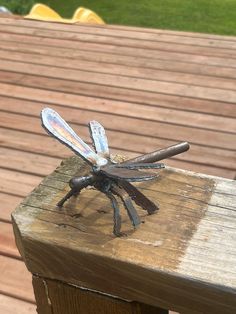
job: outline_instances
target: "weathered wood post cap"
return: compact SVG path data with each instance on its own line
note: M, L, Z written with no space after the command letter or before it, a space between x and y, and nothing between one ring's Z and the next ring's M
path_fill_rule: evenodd
M236 221L236 181L206 176L168 168L160 171L160 175L157 180L137 184L140 190L152 200L159 203L160 209L155 215L148 215L141 208L137 208L143 222L137 230L133 230L125 210L121 209L122 219L122 229L127 235L119 238L113 235L113 211L108 199L96 190L87 188L82 191L79 199L73 197L67 201L61 210L55 205L69 191L68 182L73 175L81 175L88 171L85 164L78 157L72 157L66 161L40 184L19 206L12 215L14 229L17 246L30 272L34 275L35 287L40 284L36 279L41 278L49 299L53 292L53 287L50 280L56 280L55 282L68 285L72 290L77 287L115 296L121 299L135 301L158 307L189 313L236 313L236 239L235 235Z

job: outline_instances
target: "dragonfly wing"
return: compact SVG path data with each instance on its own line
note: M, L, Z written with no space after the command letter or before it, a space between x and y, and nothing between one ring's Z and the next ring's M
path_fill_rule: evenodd
M61 117L57 112L49 108L44 108L41 113L42 126L44 127L49 134L56 138L61 142L67 146L77 154L81 156L84 160L93 165L101 166L107 163L106 159L99 156L79 137L73 130Z
M98 155L105 158L109 158L110 154L109 155L108 141L105 132L105 130L101 124L96 121L92 120L94 121L90 121L89 124L90 134L94 144L95 149Z
M165 165L162 163L123 163L119 164L116 164L115 167L118 168L135 169L158 169L165 168Z
M126 181L122 180L120 180L119 183L129 195L134 202L145 210L147 210L148 214L152 214L156 211L158 210L158 206L149 199L141 192L134 186L130 183Z
M115 179L126 180L132 182L137 182L142 181L151 180L157 177L157 174L152 173L148 172L138 171L140 170L134 170L122 168L118 168L112 165L108 166L106 166L101 168L100 172L107 176Z

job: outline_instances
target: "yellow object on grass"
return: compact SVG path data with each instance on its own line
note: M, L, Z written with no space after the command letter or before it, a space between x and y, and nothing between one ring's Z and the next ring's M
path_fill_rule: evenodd
M32 8L29 14L23 18L30 19L46 21L54 22L69 23L78 23L78 22L82 23L97 24L105 24L105 22L94 12L88 9L81 7L78 8L74 13L72 18L71 19L67 19L63 18L56 12L49 7L43 4L35 4Z

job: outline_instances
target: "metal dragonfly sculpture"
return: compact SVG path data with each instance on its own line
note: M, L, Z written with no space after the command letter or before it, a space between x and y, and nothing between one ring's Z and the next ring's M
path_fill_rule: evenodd
M140 219L134 206L132 200L138 205L148 212L148 214L152 214L158 210L158 205L153 202L129 182L137 182L155 179L159 174L146 171L140 171L140 169L159 169L164 168L164 164L155 162L181 153L189 149L189 144L186 142L182 142L164 149L159 150L146 154L137 157L120 163L115 162L110 156L107 138L103 126L96 121L89 121L89 128L95 151L90 148L73 130L61 117L57 112L49 108L44 108L41 113L42 125L48 133L60 141L85 160L91 167L91 172L87 176L77 177L73 177L69 182L70 190L59 202L57 206L62 207L65 201L69 199L73 195L77 196L84 187L93 186L98 190L105 194L111 202L114 212L114 224L113 233L117 236L121 236L121 217L118 202L115 196L120 198L134 227L137 227L140 223Z

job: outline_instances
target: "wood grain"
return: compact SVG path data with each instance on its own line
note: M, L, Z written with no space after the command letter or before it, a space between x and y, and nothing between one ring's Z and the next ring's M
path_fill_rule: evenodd
M66 182L70 176L79 171L79 162L72 158L51 176L45 179L43 183L24 203L13 215L18 246L31 272L39 274L44 277L53 278L81 286L90 288L152 305L179 311L206 311L210 313L231 313L235 307L235 279L233 266L235 257L233 246L232 231L235 227L235 216L232 209L235 203L235 181L204 177L182 171L178 172L170 169L162 171L159 179L155 182L138 185L148 197L159 202L161 210L155 215L147 217L142 210L138 209L139 214L145 222L137 231L133 232L127 217L122 210L122 225L127 237L117 238L112 237L112 214L109 202L96 192L90 189L82 192L79 202L71 198L63 212L57 212L55 205L68 189ZM222 263L224 263L224 272L222 272ZM196 260L193 265L193 255Z
M106 130L118 130L125 133L129 133L137 135L151 136L165 139L173 137L171 139L178 141L183 138L194 144L200 144L211 147L225 148L233 151L236 148L234 144L236 138L236 134L228 133L217 130L208 130L200 128L196 128L189 126L177 125L168 123L168 127L164 122L152 119L146 119L140 120L137 114L129 115L122 113L122 106L118 107L119 103L110 106L105 103L101 104L101 110L96 102L97 109L96 111L92 110L93 102L87 109L86 101L77 106L77 108L66 104L63 106L43 102L39 103L23 99L7 98L0 98L0 109L3 111L6 105L8 109L7 112L2 112L1 126L8 127L11 121L14 120L19 123L21 119L28 122L27 130L29 130L32 118L22 117L18 112L19 105L23 107L20 113L26 115L30 111L32 116L34 116L37 120L33 119L33 121L37 121L36 124L35 132L41 133L38 114L44 107L51 106L63 116L69 123L78 124L84 128L88 121L94 117L105 125ZM153 115L158 112L158 109L153 111ZM139 112L139 108L137 106L137 112ZM17 129L17 124L13 126ZM139 128L135 127L138 123ZM227 131L231 131L228 127ZM106 107L106 112L103 111ZM9 113L15 113L16 115Z
M1 167L10 170L20 171L25 173L42 176L48 175L51 172L61 163L61 159L47 156L44 156L32 153L21 151L16 148L11 148L1 147L0 156L0 161Z
M42 81L39 75L36 76L18 73L13 73L5 71L0 71L2 80L2 82L9 82L15 85L14 88L14 93L12 96L18 98L22 97L22 92L29 90L29 96L24 92L24 99L30 99L30 89L20 88L18 85L33 87L41 86L49 89L53 96L57 94L52 91L57 90L56 86L60 86L62 92L70 92L71 95L67 95L68 99L72 105L75 103L75 99L78 99L77 104L83 101L87 103L88 99L82 96L96 96L99 105L100 97L105 104L114 100L128 101L132 104L144 104L157 107L174 108L178 110L184 110L190 112L199 112L208 113L216 115L229 116L235 116L234 107L234 103L228 103L220 101L211 101L204 99L199 99L181 96L149 92L141 90L135 90L124 88L109 86L109 99L106 94L107 86L101 84L99 85L79 81L75 82L71 81L69 83L65 80L62 85L59 79L46 77L42 83ZM1 95L9 96L9 91L14 87L3 84L1 84ZM46 93L41 91L43 99L42 101L52 102L54 100L45 100ZM35 90L35 101L37 101L37 97L40 91ZM63 99L63 105L66 103L66 99ZM59 105L62 101L57 100Z
M48 22L43 22L44 27L47 29L62 30L70 32L71 31L80 33L81 31L91 33L104 33L108 34L112 32L112 36L116 36L133 37L137 38L137 32L141 34L142 38L142 39L146 39L146 36L156 36L165 34L178 36L182 37L199 38L216 39L224 41L235 41L235 37L231 36L213 34L209 34L193 32L176 31L172 30L160 29L149 28L141 27L143 28L133 26L117 25L108 24L104 25L95 25L80 23L82 24L71 25L67 25L59 23L55 24ZM7 17L3 20L5 24L27 26L28 28L31 22L31 25L37 28L42 28L42 22L40 21L25 20L21 18L19 24L15 24L12 18ZM12 17L15 18L16 16Z
M106 36L103 31L101 35L83 33L85 32L77 33L69 32L57 30L48 30L43 27L43 28L34 29L33 25L31 23L31 27L19 27L19 25L14 26L8 25L4 25L4 31L10 34L29 35L33 35L42 38L58 39L72 43L72 39L76 48L78 41L83 42L88 42L106 45L107 46L111 45L118 46L133 47L154 50L165 50L169 51L173 50L179 52L183 52L191 54L197 54L218 56L221 57L228 54L228 57L234 57L233 49L235 49L236 45L235 41L226 41L222 43L222 41L219 42L215 41L216 44L214 46L214 41L210 41L211 43L209 46L209 40L201 39L198 40L199 44L197 45L190 44L186 41L191 41L191 38L186 38L184 43L184 37L178 37L178 41L174 40L171 42L171 36L169 36L168 40L164 40L168 35L163 35L160 41L156 41L140 40L136 38L130 38L110 36ZM192 39L192 44L194 41Z
M10 195L6 193L0 192L1 205L0 216L0 221L9 222L11 221L11 214L12 210L16 208L23 198L24 197L16 196L15 196L11 194Z
M12 194L18 196L25 196L32 191L34 187L38 185L42 179L41 177L28 174L19 172L17 172L5 169L1 169L0 174L0 192L5 193Z
M0 55L1 59L23 62L27 64L33 63L43 65L56 66L60 65L61 68L76 69L88 72L109 74L148 79L152 78L152 80L171 82L175 82L177 81L184 84L189 84L190 81L192 85L226 89L231 90L235 88L235 83L234 79L226 78L218 78L214 76L197 74L198 73L191 73L191 74L173 71L170 71L153 68L141 67L138 63L136 67L131 67L130 64L123 65L117 64L114 67L114 63L110 64L108 63L104 64L100 62L91 61L87 62L82 60L78 63L76 59L63 58L55 56L51 57L47 55L41 56L37 54L27 54L19 52L15 52L3 51L0 50Z
M154 49L146 49L141 47L137 47L127 46L123 45L121 40L119 41L120 45L118 51L116 45L110 43L105 45L97 42L77 41L54 38L40 37L33 35L24 35L24 29L22 34L7 33L1 32L0 37L1 41L7 41L28 43L34 41L34 45L48 46L60 48L63 47L67 47L71 49L78 49L86 51L92 51L105 52L112 54L120 54L129 56L133 55L134 48L136 53L135 57L144 57L152 59L157 59L172 60L184 62L190 62L198 64L203 66L204 64L213 65L221 65L229 67L235 67L236 63L235 61L234 54L230 56L226 54L222 53L213 53L213 49L209 49L205 48L204 50L195 48L193 53L188 53L186 46L180 46L181 50L175 49L176 45L173 44L165 49L163 45L158 49L155 50L155 54L153 53ZM223 58L227 55L227 59Z
M96 84L101 84L109 86L127 88L147 91L152 92L166 93L172 95L196 98L201 98L209 100L215 100L232 103L236 101L236 91L228 88L226 95L223 89L211 87L200 86L175 82L157 81L151 80L153 79L146 80L142 78L136 78L118 75L107 74L95 72L88 72L80 70L60 68L51 66L49 70L48 66L29 63L26 68L25 63L16 61L1 60L0 69L3 70L9 70L10 67L16 72L20 73L35 74L39 73L44 76L55 77L67 77L68 80L76 81L77 80L84 82L90 82Z
M124 129L122 126L122 119L125 123L125 118L118 120L118 123L113 123L113 126L115 130L107 128L106 129L111 149L121 147L123 142L123 149L137 152L138 153L143 153L155 150L159 148L172 145L176 143L174 140L168 140L164 138L154 137L155 133L154 132L153 137L145 136L141 132L138 134L129 133L126 126ZM234 150L225 150L220 148L208 147L192 144L191 149L187 154L183 154L175 157L175 159L186 160L194 162L210 164L217 166L235 170L235 163L236 159ZM22 131L23 125L26 132L47 135L41 126L39 117L29 117L2 112L0 119L0 127L6 127L14 122L14 129ZM86 116L81 112L76 112L72 119L73 111L72 112L68 119L66 114L65 118L80 136L87 142L91 144L91 140L89 134L88 129L86 124L92 119L91 115ZM229 141L235 139L236 141L236 134L229 137ZM102 123L106 121L107 116L103 116L103 119L98 120ZM129 120L126 122L133 122L133 125L137 125L134 121ZM112 127L112 120L108 125L108 126ZM146 124L148 128L148 123L143 125L144 129ZM231 145L231 149L234 149L234 145ZM37 162L37 157L35 157L35 162ZM216 158L212 159L213 154ZM121 126L119 129L119 121ZM188 140L188 136L186 136L186 140ZM216 137L219 134L215 133ZM213 132L212 137L215 136ZM210 141L210 135L208 139ZM53 160L51 162L55 164ZM87 121L83 123L84 120Z
M21 314L36 314L36 306L30 303L8 296L1 294L0 295L0 308L2 313L7 314L16 314L14 313Z
M34 289L36 297L38 314L75 314L79 313L88 314L93 314L95 313L104 314L168 314L168 310L166 310L135 302L129 302L93 291L83 289L60 282L34 276L33 281Z
M27 133L27 137L25 132L15 130L0 128L0 139L4 147L13 148L17 149L44 155L47 155L58 158L65 158L73 154L65 147L59 143L48 136L39 135L37 134ZM235 170L228 169L216 167L210 165L195 163L186 162L175 159L170 159L165 163L170 166L178 168L183 168L194 171L199 172L231 178L234 178L235 174ZM115 147L111 149L114 154L118 153L131 158L137 156L139 153ZM166 147L166 141L165 144Z
M235 178L235 120L236 114L235 99L236 37L170 31L111 25L98 26L84 25L70 25L24 20L20 17L1 17L0 22L0 180L0 191L1 205L0 209L1 239L0 249L2 254L0 264L1 271L0 290L5 295L32 301L31 279L20 264L11 231L10 218L11 212L29 192L65 158L72 155L70 151L43 133L38 119L40 110L45 106L53 107L70 123L79 135L89 141L86 123L95 118L106 126L113 154L120 153L132 158L149 150L161 148L181 140L188 140L193 146L189 153L165 161L169 166L231 178ZM153 217L143 217L151 226L150 231L143 225L147 233L145 245L133 234L126 216L122 210L123 225L132 239L124 243L142 257L148 246L154 250L153 259L157 260L162 271L166 259L171 270L166 284L160 272L156 275L136 272L132 263L119 274L121 266L114 263L111 278L119 278L122 282L118 292L126 295L127 286L132 299L142 277L155 286L156 282L160 284L155 291L160 298L153 297L153 293L145 284L142 293L137 293L138 298L166 306L171 298L182 313L197 313L195 305L210 313L213 307L216 314L230 297L225 295L225 286L212 290L216 282L232 284L230 269L234 263L234 249L229 246L232 241L234 192L227 193L221 188L215 192L207 206L200 193L208 187L195 177L194 182L171 175L171 170L167 169L168 179L161 176L158 191L143 187L148 196L159 201L167 214L165 218L158 214L161 224L152 221ZM55 202L61 198L67 189L66 183L74 171L68 170L67 175L58 172L54 180L48 178L40 188L47 186L47 191L42 195L34 191L31 198L27 198L30 214L24 217L30 220L31 215L42 202L42 197L48 199L40 223L44 237L52 231L63 238L65 232L71 235L72 247L78 240L76 234L87 243L93 233L99 232L99 236L109 240L101 252L114 245L114 239L109 237L112 227L110 205L102 196L91 191L82 194L83 204L87 204L84 217L80 217L79 204L75 199L65 205L67 214L54 212ZM166 240L171 233L176 235L158 248L147 244L161 233ZM103 261L98 256L96 270L111 264L109 258ZM11 299L4 298L0 302L4 312L11 311L7 304ZM189 291L183 275L196 280ZM217 299L219 307L212 300L207 307L202 292L213 300ZM123 256L122 245L116 243L117 257ZM80 258L71 261L71 265L77 269L77 262L85 259L83 253ZM97 281L104 289L107 273L104 269L105 277ZM85 273L94 266L89 256L88 268ZM153 235L152 229L160 225L157 235ZM101 213L97 212L97 202L103 207ZM126 285L127 273L134 275ZM88 233L81 231L84 225L90 229ZM91 282L82 274L83 283ZM60 259L54 263L63 269ZM27 247L31 248L31 237L27 241ZM169 227L165 229L165 219L169 221ZM232 309L230 301L225 313ZM202 288L204 282L210 283L206 288ZM54 252L55 248L41 248ZM210 187L205 196L213 192ZM56 179L58 189L53 188ZM193 303L192 295L198 295ZM180 210L180 217L174 214ZM51 210L55 216L50 218ZM173 181L178 183L172 188ZM225 268L225 274L219 271ZM76 275L70 274L70 280ZM206 265L202 261L210 261ZM182 227L177 228L174 223Z
M32 303L36 302L35 301L33 293L32 282L31 275L26 268L23 262L12 258L0 255L0 270L1 274L0 287L0 292L6 295Z
M16 247L14 238L13 233L12 225L9 223L4 222L0 222L0 254L1 254L15 258L19 258L19 253Z
M1 96L8 96L10 91L12 97L26 101L38 101L61 105L79 109L83 109L95 112L103 112L106 107L107 113L111 113L125 117L140 118L140 114L142 114L144 120L148 120L160 122L167 124L184 125L184 121L186 121L185 126L193 127L208 130L217 130L228 133L235 133L234 119L227 117L221 117L221 112L217 115L204 114L196 112L191 112L179 110L175 110L168 108L162 108L158 106L149 106L142 104L135 104L128 102L125 103L120 101L104 100L96 99L89 97L79 95L69 94L76 85L66 83L63 88L61 85L56 85L60 82L57 80L49 80L42 78L29 77L25 76L22 82L24 86L14 86L11 84L0 84L1 88ZM234 115L234 104L230 109L229 114ZM19 83L23 76L17 77L13 80L13 84L16 79ZM190 116L192 123L185 120ZM4 106L4 98L1 98L2 102L2 106ZM229 124L227 129L224 124ZM50 84L55 84L52 85L50 89ZM26 85L30 82L28 86ZM40 89L36 87L41 87Z
M91 62L95 62L99 61L99 64L108 66L108 70L113 64L113 70L116 65L126 66L130 69L137 67L144 69L149 69L164 70L173 72L197 74L198 75L203 75L226 78L235 78L235 72L233 67L227 66L221 66L220 68L216 65L208 65L206 60L203 67L198 65L198 64L185 61L180 61L176 63L175 60L165 60L150 58L141 57L132 58L131 56L121 55L103 52L91 51L78 50L72 52L71 49L64 47L57 47L57 48L46 46L35 45L33 46L26 42L26 43L7 41L1 41L5 44L1 46L2 54L8 52L8 58L11 58L13 52L17 50L20 53L31 55L37 55L39 59L36 61L41 61L46 56L52 56L57 59L58 57L63 58L63 61L67 64L71 62L78 67L78 63L75 63L76 59L80 59L81 62L85 62L89 68L91 66ZM18 58L14 53L15 58L20 59L20 55ZM11 51L11 55L9 55L9 51ZM139 72L139 74L143 74Z

